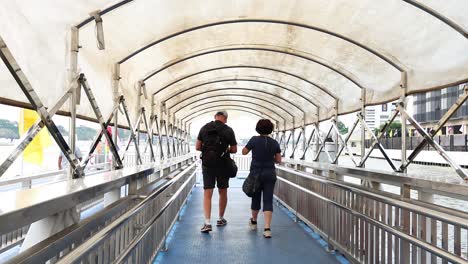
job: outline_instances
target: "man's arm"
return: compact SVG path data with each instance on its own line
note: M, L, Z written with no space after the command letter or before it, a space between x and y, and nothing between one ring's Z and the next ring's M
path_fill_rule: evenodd
M202 149L202 141L197 139L195 146L195 148L197 151L201 151Z
M229 151L231 153L237 153L237 145L232 145L234 146L230 146Z
M61 165L63 157L62 156L61 154L58 159L58 166L59 170L62 170L62 165Z

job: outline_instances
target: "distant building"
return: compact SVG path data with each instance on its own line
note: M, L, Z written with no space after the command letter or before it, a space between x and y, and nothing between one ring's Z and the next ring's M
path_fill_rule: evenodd
M421 125L424 128L428 131L434 127L440 119L446 112L456 101L463 93L464 84L458 86L450 87L440 90L416 94L413 101L414 111L414 117ZM441 135L454 134L468 134L468 102L465 102L455 114L451 118L441 130ZM410 128L414 133L414 129L410 125Z
M367 124L372 131L376 128L378 128L387 121L390 117L393 110L395 109L396 105L395 103L384 103L384 104L366 107L365 114L365 120Z

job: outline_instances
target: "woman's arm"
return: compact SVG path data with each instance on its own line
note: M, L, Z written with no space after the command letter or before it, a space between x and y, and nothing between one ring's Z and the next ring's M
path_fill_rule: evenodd
M247 148L245 146L242 150L242 154L245 155L246 155L251 151Z
M274 158L276 163L281 163L282 159L281 153L276 153Z

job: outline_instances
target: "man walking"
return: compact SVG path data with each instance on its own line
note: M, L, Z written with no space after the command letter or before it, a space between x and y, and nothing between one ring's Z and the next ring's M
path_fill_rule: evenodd
M205 222L200 232L207 233L212 231L211 220L211 203L214 187L217 186L219 193L219 218L216 225L223 226L227 224L224 215L227 203L227 189L229 186L229 176L226 167L226 160L230 153L237 153L237 144L234 132L230 127L226 125L228 115L226 111L222 110L215 114L215 120L204 125L201 129L197 138L196 146L196 150L201 151L202 167L204 190L204 210Z

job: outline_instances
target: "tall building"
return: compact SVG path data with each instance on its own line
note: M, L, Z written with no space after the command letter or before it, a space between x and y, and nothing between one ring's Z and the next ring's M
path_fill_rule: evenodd
M414 109L414 118L420 123L422 127L429 131L431 129L436 126L437 123L440 119L463 93L464 85L460 85L430 92L416 94L413 101ZM455 114L451 118L442 129L441 133L444 135L449 134L468 134L468 102L465 102Z
M367 124L373 132L375 128L379 128L381 124L385 123L390 117L392 112L395 108L396 107L395 103L384 103L384 104L366 107L365 116L365 120Z

